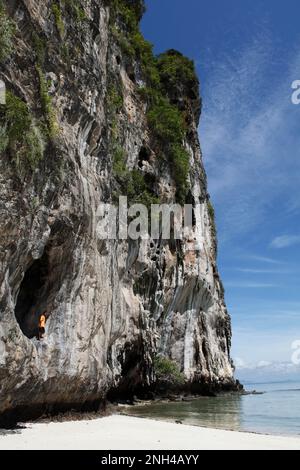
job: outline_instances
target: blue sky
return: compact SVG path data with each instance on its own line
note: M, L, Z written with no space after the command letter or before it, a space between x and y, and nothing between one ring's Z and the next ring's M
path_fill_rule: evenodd
M291 83L300 79L300 1L248 0L146 0L148 10L142 22L144 36L154 44L156 54L173 47L194 59L200 79L203 109L199 132L209 184L209 190L216 209L219 238L219 265L226 291L226 298L233 322L233 356L240 367L290 361L292 352L290 343L300 338L300 220L300 107L291 103Z

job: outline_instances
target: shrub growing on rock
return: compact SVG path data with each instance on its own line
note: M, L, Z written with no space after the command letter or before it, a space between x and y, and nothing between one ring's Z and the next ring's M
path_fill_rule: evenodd
M156 380L161 387L166 388L174 388L178 387L183 386L185 381L184 374L180 372L178 365L173 361L163 356L156 356L154 363L154 369Z

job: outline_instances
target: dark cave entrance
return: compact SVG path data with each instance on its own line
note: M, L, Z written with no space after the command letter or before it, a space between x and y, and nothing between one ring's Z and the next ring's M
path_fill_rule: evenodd
M140 150L139 155L138 164L139 168L142 168L145 162L149 162L150 160L151 155L151 151L147 148L143 146Z
M49 275L49 254L46 248L43 255L40 259L34 261L27 270L20 287L15 309L15 315L23 334L30 338L37 336L39 315L46 309L47 295L47 282Z

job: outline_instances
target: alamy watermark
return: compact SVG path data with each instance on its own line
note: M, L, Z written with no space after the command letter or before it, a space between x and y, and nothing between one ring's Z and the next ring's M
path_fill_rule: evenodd
M6 104L6 87L4 82L0 79L0 105Z
M291 345L291 349L295 350L294 351L291 357L291 362L295 365L300 365L300 340L295 340Z
M100 204L96 213L97 219L97 238L103 240L124 240L128 239L135 240L161 239L166 240L181 240L185 239L193 242L189 248L193 250L200 250L203 245L203 241L200 235L196 237L195 232L195 225L197 226L203 218L204 204L198 204L194 205L188 204L182 206L178 204L152 204L150 208L142 204L138 204L128 205L128 200L126 196L119 196L119 206L108 204Z
M300 80L296 80L292 82L291 88L295 91L292 93L291 100L294 105L299 105L300 103Z

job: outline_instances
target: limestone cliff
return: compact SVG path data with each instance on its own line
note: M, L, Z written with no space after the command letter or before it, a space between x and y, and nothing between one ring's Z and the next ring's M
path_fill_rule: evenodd
M0 364L0 412L24 407L83 404L102 401L109 393L119 394L151 389L156 382L155 359L158 355L175 361L185 376L185 386L197 390L233 388L234 384L230 350L231 330L222 287L216 265L216 240L212 207L209 200L197 132L201 103L192 63L175 51L169 51L158 59L153 57L150 46L139 33L138 22L143 12L143 4L138 0L60 0L11 0L2 2L0 13L0 77L6 86L6 104L0 105ZM183 240L99 240L97 233L97 211L100 201L113 202L119 194L127 194L133 202L188 202L196 206L192 232ZM48 315L46 339L40 342L35 338L39 312L46 310Z

